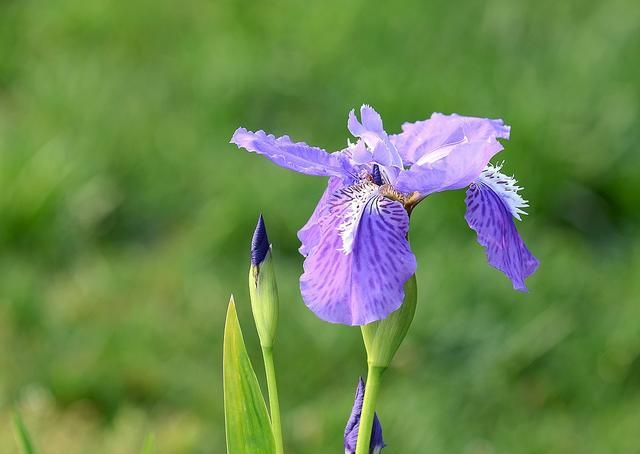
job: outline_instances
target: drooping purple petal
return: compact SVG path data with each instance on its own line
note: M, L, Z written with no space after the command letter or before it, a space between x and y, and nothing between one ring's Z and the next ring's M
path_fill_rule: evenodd
M262 131L252 132L242 128L238 128L232 137L230 142L249 151L263 155L279 166L305 174L320 176L341 176L347 174L346 164L342 156L338 154L330 154L320 148L309 146L301 142L295 143L290 140L288 136L277 138Z
M321 237L320 220L327 215L328 209L328 200L332 194L345 185L342 179L335 177L331 177L323 194L307 223L298 231L297 236L301 243L299 250L300 254L306 257L309 253L319 242Z
M435 113L430 119L414 123L405 123L401 134L392 136L390 140L394 143L405 162L412 164L409 170L401 172L394 186L399 190L408 193L416 191L425 196L430 193L466 187L477 178L493 156L504 148L497 139L508 139L510 130L501 120L495 120L455 115L444 115Z
M306 305L323 320L349 325L361 325L382 319L401 306L404 296L403 284L415 273L416 261L407 241L409 222L408 215L401 203L380 196L376 185L370 182L363 182L337 191L329 198L327 215L320 220L320 236L304 262L304 273L300 279L301 292Z
M501 271L512 281L514 289L526 292L525 279L535 272L539 264L538 260L530 252L521 238L514 223L514 216L519 216L521 207L528 206L516 192L520 189L515 186L515 180L500 174L494 167L488 166L489 176L486 171L467 191L465 202L467 206L465 217L468 224L477 234L477 240L485 249L489 264Z
M345 428L344 437L344 444L345 454L354 454L356 449L357 440L361 415L365 390L365 384L362 378L359 378L351 414ZM377 413L374 413L374 418L373 422L369 448L369 454L378 454L385 446L382 434L382 428Z

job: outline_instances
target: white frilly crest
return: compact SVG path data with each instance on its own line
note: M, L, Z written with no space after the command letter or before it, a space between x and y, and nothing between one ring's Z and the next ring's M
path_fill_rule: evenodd
M500 172L505 162L497 164L488 164L479 177L476 179L475 184L480 184L487 187L497 194L515 219L521 220L520 214L528 214L521 208L529 208L529 203L518 192L524 188L517 185L517 181L514 176L508 176Z
M339 190L330 201L331 209L335 209L336 205L343 205L340 213L333 212L343 218L338 230L342 241L341 253L348 254L352 252L361 218L368 205L378 193L378 186L366 181Z

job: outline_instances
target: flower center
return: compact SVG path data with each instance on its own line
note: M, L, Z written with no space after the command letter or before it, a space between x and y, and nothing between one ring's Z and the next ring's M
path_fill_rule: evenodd
M382 184L379 189L379 194L389 199L401 202L404 205L407 199L407 196L397 190L390 184Z
M415 192L408 194L403 193L394 188L383 175L378 164L373 164L371 173L363 172L361 175L361 179L372 183L379 187L378 192L380 195L389 199L400 202L409 214L414 207L420 200L419 194Z

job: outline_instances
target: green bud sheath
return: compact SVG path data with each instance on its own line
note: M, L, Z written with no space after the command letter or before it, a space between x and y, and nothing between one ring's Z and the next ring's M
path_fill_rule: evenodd
M249 287L252 311L260 341L262 347L272 347L277 327L279 299L271 252L270 247L263 261L257 265L251 264L249 272Z
M415 274L404 285L405 295L403 303L400 308L383 320L362 326L362 332L368 358L368 362L370 366L385 368L389 366L396 352L404 339L413 320L415 312L417 299L417 286Z

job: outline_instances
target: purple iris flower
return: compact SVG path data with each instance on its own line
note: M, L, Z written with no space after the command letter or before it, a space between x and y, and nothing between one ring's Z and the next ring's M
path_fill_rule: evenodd
M351 414L345 428L344 437L344 444L345 454L355 454L356 446L365 391L365 384L362 378L360 377L357 387ZM386 446L382 436L382 428L376 412L374 416L372 427L371 437L369 441L369 454L379 454L382 449Z
M465 220L476 231L479 243L484 246L489 263L507 275L517 290L526 291L525 279L537 269L538 261L527 248L516 230L514 218L519 220L528 204L521 196L515 180L501 173L501 166L488 163L504 147L497 139L509 139L510 127L498 120L435 113L427 120L403 124L401 134L389 135L385 132L380 114L365 104L361 109L361 121L350 111L347 128L358 140L343 150L331 154L322 149L291 141L288 136L277 138L262 131L251 132L241 127L235 131L230 143L265 156L278 165L304 174L329 177L328 186L307 223L298 233L301 254L306 257L300 282L301 292L306 305L321 318L330 322L351 325L361 325L383 319L401 306L404 296L403 285L416 271L416 260L408 243L409 216L415 205L429 195L441 191L467 188Z

